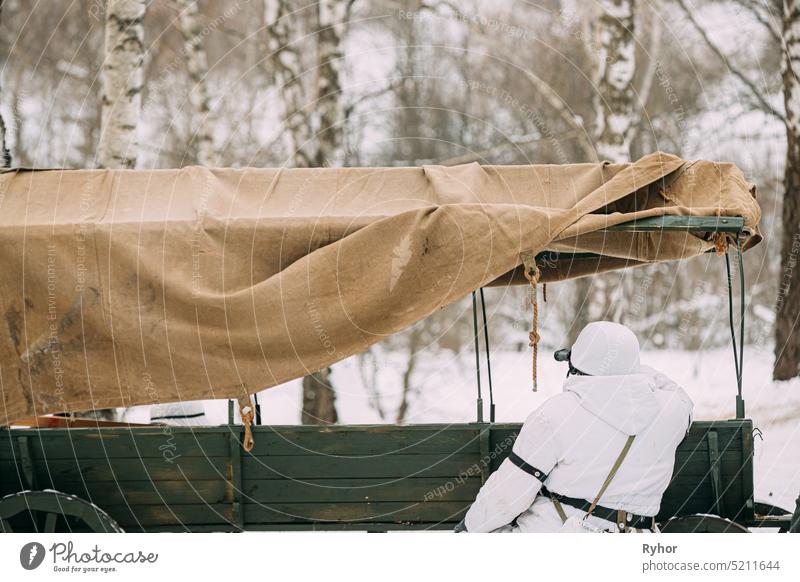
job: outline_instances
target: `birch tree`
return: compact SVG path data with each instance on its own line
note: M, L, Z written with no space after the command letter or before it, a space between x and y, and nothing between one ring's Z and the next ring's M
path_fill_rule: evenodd
M0 168L10 168L12 160L10 152L7 146L6 135L6 127L4 119L0 111ZM0 23L2 20L2 10L4 2L0 0ZM2 96L2 89L0 86L0 96Z
M322 0L314 5L310 20L313 34L301 40L298 33L301 22L300 11L293 12L295 5L288 0L265 0L264 10L269 58L283 107L284 124L283 137L294 167L319 167L339 164L342 158L341 148L344 131L342 123L344 112L341 85L341 70L343 58L342 40L353 0ZM301 420L304 424L328 424L337 422L338 417L335 404L335 392L331 383L329 368L311 374L303 379L303 404ZM303 55L308 53L308 44L312 38L316 45L315 59L304 61ZM310 68L306 74L306 63Z
M315 166L336 165L341 164L341 149L344 133L342 123L344 115L341 81L341 72L343 61L342 42L352 0L320 0L317 6L318 30L318 63L316 95L316 119L317 139L316 156L313 161Z
M267 34L267 46L275 84L280 95L283 110L284 128L282 133L285 146L291 157L292 163L295 167L310 167L315 156L312 147L312 123L303 82L303 65L301 57L301 45L297 42L293 29L292 7L289 0L264 0L264 11Z
M108 0L106 8L105 33L105 58L102 68L102 119L101 132L98 148L98 163L101 168L135 168L137 153L137 131L141 110L141 95L143 79L144 46L143 41L145 6L145 0Z
M192 141L196 151L196 157L198 164L206 166L216 166L216 154L214 150L212 129L209 117L210 109L210 103L208 87L208 60L206 51L203 44L203 35L198 4L197 0L177 0L177 6L179 10L179 27L184 40L184 51L187 69L192 85L190 96L190 102L192 107L195 127Z
M596 38L598 50L597 63L596 91L594 96L595 108L595 145L599 159L619 163L628 162L631 142L633 136L635 97L633 82L636 66L635 57L634 22L635 0L599 0L599 5L601 12L596 25Z
M635 0L601 0L598 4L600 12L595 24L594 37L597 50L594 81L595 91L593 98L595 114L593 133L596 156L599 160L621 163L629 161L631 143L635 130L635 95L633 80L636 67L634 34ZM592 320L601 317L619 321L620 313L608 313L612 295L623 283L624 275L608 275L576 279L574 287L575 317L570 328L570 338L573 342L582 328Z

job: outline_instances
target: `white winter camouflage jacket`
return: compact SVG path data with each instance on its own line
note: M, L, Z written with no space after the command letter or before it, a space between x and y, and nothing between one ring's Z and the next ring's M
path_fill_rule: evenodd
M465 518L468 532L491 532L516 520L514 531L558 531L561 521L550 500L538 494L543 483L530 472L531 466L546 475L545 485L550 491L570 497L590 500L594 499L629 435L636 435L635 440L622 465L600 501L600 505L651 517L658 513L662 496L672 476L676 448L684 437L691 422L693 403L683 389L664 375L643 365L639 373L615 376L569 376L565 382L563 393L550 398L527 418L513 447L513 454L529 465L528 472L507 458L486 481ZM563 506L568 516L584 513L569 506Z

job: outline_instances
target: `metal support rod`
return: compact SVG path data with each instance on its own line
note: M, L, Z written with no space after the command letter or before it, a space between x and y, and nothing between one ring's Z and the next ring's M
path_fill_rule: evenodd
M740 233L736 232L736 241L740 288L740 322L739 345L739 375L737 379L737 387L738 391L737 400L737 418L745 418L745 404L742 396L745 332L746 301L744 268Z
M480 293L482 313L484 334L484 338L488 377L489 395L490 408L489 417L491 423L495 423L495 406L493 396L493 387L491 365L489 335L484 292L484 288L480 288Z
M734 357L735 371L738 386L739 371L737 346L733 310L733 293L731 268L729 255L726 250L725 259L726 263L729 316L729 321L733 352Z
M261 424L261 408L258 399L257 392L253 396L254 400L255 416L255 424L260 427Z
M725 255L726 265L730 331L731 335L737 384L736 407L736 419L743 419L745 415L745 404L742 396L743 376L743 357L745 328L744 328L746 304L744 270L740 236L737 232L736 242L738 269L740 288L740 326L738 344L736 334L733 310L733 287L730 260L727 249Z
M472 291L472 307L473 321L474 343L476 363L477 393L477 422L483 422L483 406L481 382L480 357L479 350L478 324L477 315L477 305L476 292Z

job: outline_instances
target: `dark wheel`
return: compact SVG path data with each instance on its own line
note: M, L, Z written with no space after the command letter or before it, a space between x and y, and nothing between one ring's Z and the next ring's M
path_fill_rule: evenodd
M98 507L76 496L52 490L25 491L3 497L0 501L0 531L5 533L14 532L33 532L40 533L89 531L96 532L118 533L125 531L110 516Z
M784 508L767 503L757 501L754 505L754 527L777 528L779 532L783 533L788 531L791 521L793 512Z
M660 526L660 531L664 533L750 533L747 528L733 521L713 515L696 514L685 516L673 517Z

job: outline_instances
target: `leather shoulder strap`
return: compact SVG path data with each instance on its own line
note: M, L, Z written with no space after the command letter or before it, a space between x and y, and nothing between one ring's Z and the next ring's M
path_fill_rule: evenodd
M635 435L629 435L615 462L586 514L585 518L592 514L602 496L614 478L626 456L634 440Z

